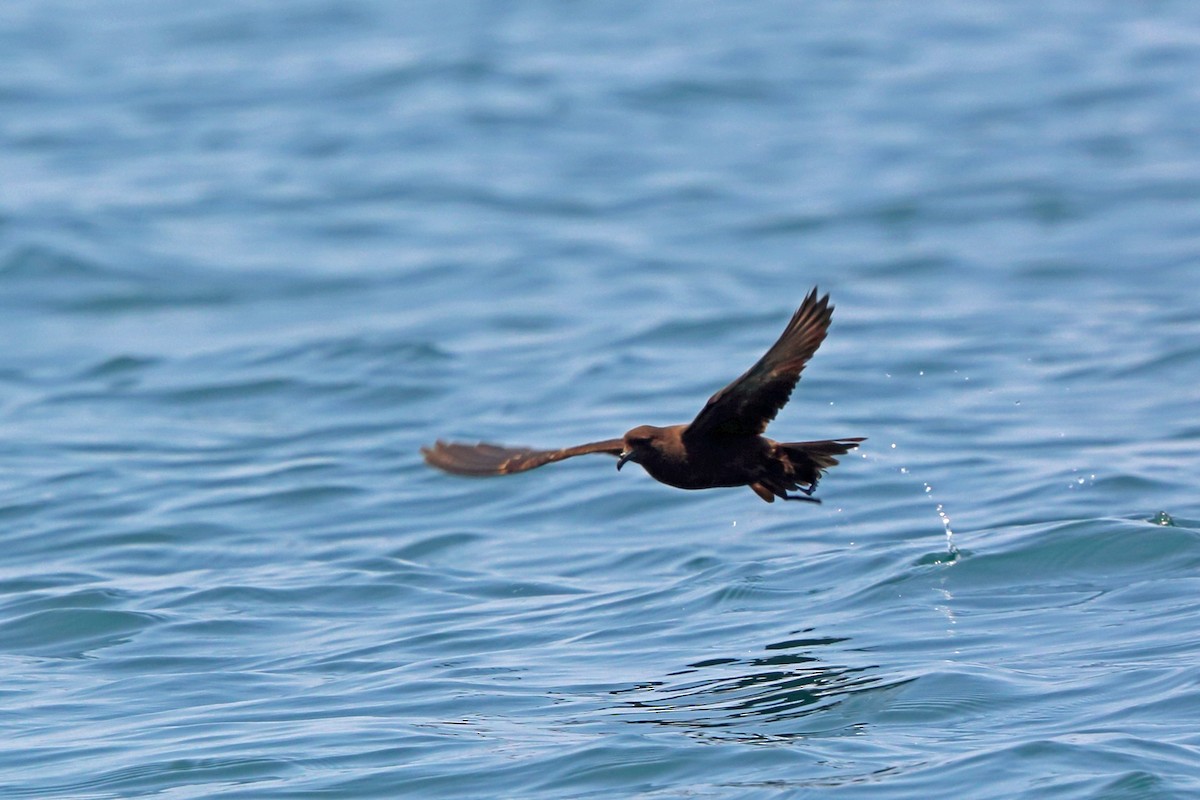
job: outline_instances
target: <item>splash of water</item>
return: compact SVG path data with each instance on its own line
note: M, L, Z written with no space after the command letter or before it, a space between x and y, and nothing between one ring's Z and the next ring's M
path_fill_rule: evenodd
M953 540L953 532L951 524L951 520L942 503L935 503L936 507L936 511L944 529L946 537L946 544L948 553L956 559L959 554L959 552ZM933 488L929 483L925 482L924 487L925 493L932 498Z

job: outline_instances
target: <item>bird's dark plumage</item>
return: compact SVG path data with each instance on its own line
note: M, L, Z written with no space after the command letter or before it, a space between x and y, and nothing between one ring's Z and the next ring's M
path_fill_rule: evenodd
M838 463L836 457L856 448L863 438L781 443L762 436L768 424L788 401L805 366L825 338L833 311L828 294L818 300L815 287L792 317L781 336L749 370L712 396L692 423L660 428L644 425L632 429L623 437L556 450L505 447L483 443L473 445L439 442L421 450L428 464L458 475L485 476L521 472L578 455L604 453L618 457L617 470L630 460L640 464L651 476L664 483L683 489L748 486L767 503L777 498L819 502L812 495L823 472Z
M688 428L686 437L720 434L758 435L764 433L769 423L788 401L804 367L826 337L832 314L828 294L818 301L815 287L791 318L788 325L775 343L749 370L712 396Z
M431 465L456 474L479 476L507 474L525 471L574 456L595 453L608 453L618 457L623 449L623 439L613 439L556 450L536 450L522 447L512 448L483 443L470 445L438 441L431 447L422 449L426 461Z

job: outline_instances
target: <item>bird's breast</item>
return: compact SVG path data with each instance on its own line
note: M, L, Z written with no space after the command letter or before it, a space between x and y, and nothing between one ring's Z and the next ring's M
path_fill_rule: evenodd
M642 465L646 472L660 482L682 489L699 489L740 486L757 480L758 464L764 456L763 441L760 437L731 437L696 443L664 451L656 451L649 457L643 459Z

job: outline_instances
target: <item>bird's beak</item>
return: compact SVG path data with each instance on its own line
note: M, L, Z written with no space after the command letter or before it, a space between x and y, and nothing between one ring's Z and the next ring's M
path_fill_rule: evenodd
M628 450L624 450L620 455L616 467L619 472L626 462L630 460L632 455L632 451Z

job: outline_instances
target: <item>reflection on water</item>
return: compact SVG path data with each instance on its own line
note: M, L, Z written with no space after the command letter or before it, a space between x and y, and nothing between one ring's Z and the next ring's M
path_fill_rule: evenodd
M886 680L876 665L852 666L831 663L818 657L819 648L843 644L848 638L808 636L812 629L793 632L798 637L766 645L762 654L750 658L724 657L701 660L669 675L667 679L613 693L629 696L617 710L626 721L667 726L712 738L728 738L762 743L799 737L841 735L862 729L867 713L855 713L848 703L877 697L882 703L883 695L913 679Z

